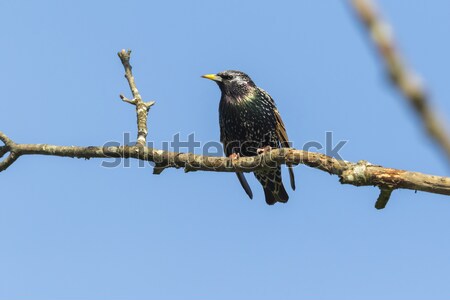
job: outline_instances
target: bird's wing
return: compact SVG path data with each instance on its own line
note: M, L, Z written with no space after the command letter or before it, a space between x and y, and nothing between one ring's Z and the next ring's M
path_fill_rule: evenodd
M288 148L292 147L290 145L288 136L283 122L281 116L276 107L275 102L271 96L264 90L260 88L258 88L263 95L267 99L271 102L273 109L275 117L275 123L277 136L279 140L282 147L284 148ZM292 166L291 165L287 165L289 171L290 179L290 183L293 190L295 190L295 179Z
M289 139L286 131L285 126L282 120L281 116L279 112L276 108L274 108L274 112L276 120L276 129L277 135L283 148L289 148L290 146Z
M258 88L263 94L266 99L271 103L273 111L274 111L276 126L276 131L277 135L282 147L285 148L289 148L290 146L289 139L283 122L280 114L276 107L275 102L271 96L264 90L260 88Z
M283 122L281 116L279 112L276 108L274 108L274 112L276 119L276 132L279 139L282 147L285 148L290 148L291 146L289 140L284 123ZM292 165L287 165L289 173L290 179L290 183L293 190L295 190L295 179L293 170Z

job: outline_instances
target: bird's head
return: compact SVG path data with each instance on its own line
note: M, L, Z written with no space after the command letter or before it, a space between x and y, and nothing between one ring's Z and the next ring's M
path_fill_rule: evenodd
M257 87L248 75L240 71L231 70L227 70L216 74L212 74L204 75L201 77L215 81L219 86L223 94L234 97L234 98L238 99L246 96L253 91Z

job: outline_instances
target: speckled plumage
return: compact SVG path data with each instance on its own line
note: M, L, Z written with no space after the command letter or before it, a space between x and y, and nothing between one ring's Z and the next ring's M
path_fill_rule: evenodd
M225 154L229 156L235 153L241 156L252 156L257 155L257 150L268 146L272 148L289 147L288 139L285 128L277 109L274 101L268 93L255 85L248 75L239 71L226 71L213 75L207 75L203 77L217 81L222 93L219 106L220 138L224 146ZM289 197L283 185L281 175L281 168L277 167L271 170L254 172L257 179L263 185L266 202L271 205L277 202L287 202ZM252 198L252 193L243 173L237 173L240 182L247 194ZM295 189L294 178L292 168L289 167L291 183L292 188Z

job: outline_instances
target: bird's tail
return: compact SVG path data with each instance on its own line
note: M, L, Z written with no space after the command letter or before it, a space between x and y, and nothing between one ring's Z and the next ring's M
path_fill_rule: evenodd
M267 204L272 205L278 202L286 203L288 201L289 197L285 189L282 181L281 172L281 167L277 167L277 168L273 170L263 171L259 171L254 173L259 182L261 183L264 189L265 197Z
M239 172L236 173L236 174L238 178L241 185L250 199L253 199L253 196L252 191L243 173Z

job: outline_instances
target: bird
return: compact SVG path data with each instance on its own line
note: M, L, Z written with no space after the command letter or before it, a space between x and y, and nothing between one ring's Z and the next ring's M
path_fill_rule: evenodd
M274 100L266 91L256 85L250 77L243 72L235 70L228 70L214 74L208 74L201 77L212 80L217 83L221 91L221 96L219 106L220 139L224 147L225 156L232 158L254 156L269 151L273 148L286 148L290 147L288 136L283 122ZM263 187L266 204L272 205L278 202L285 203L290 199L282 182L281 166L275 168L255 171L254 175ZM253 194L243 172L236 172L237 176L241 185L249 198L253 199ZM291 187L295 191L295 181L292 166L288 165Z

